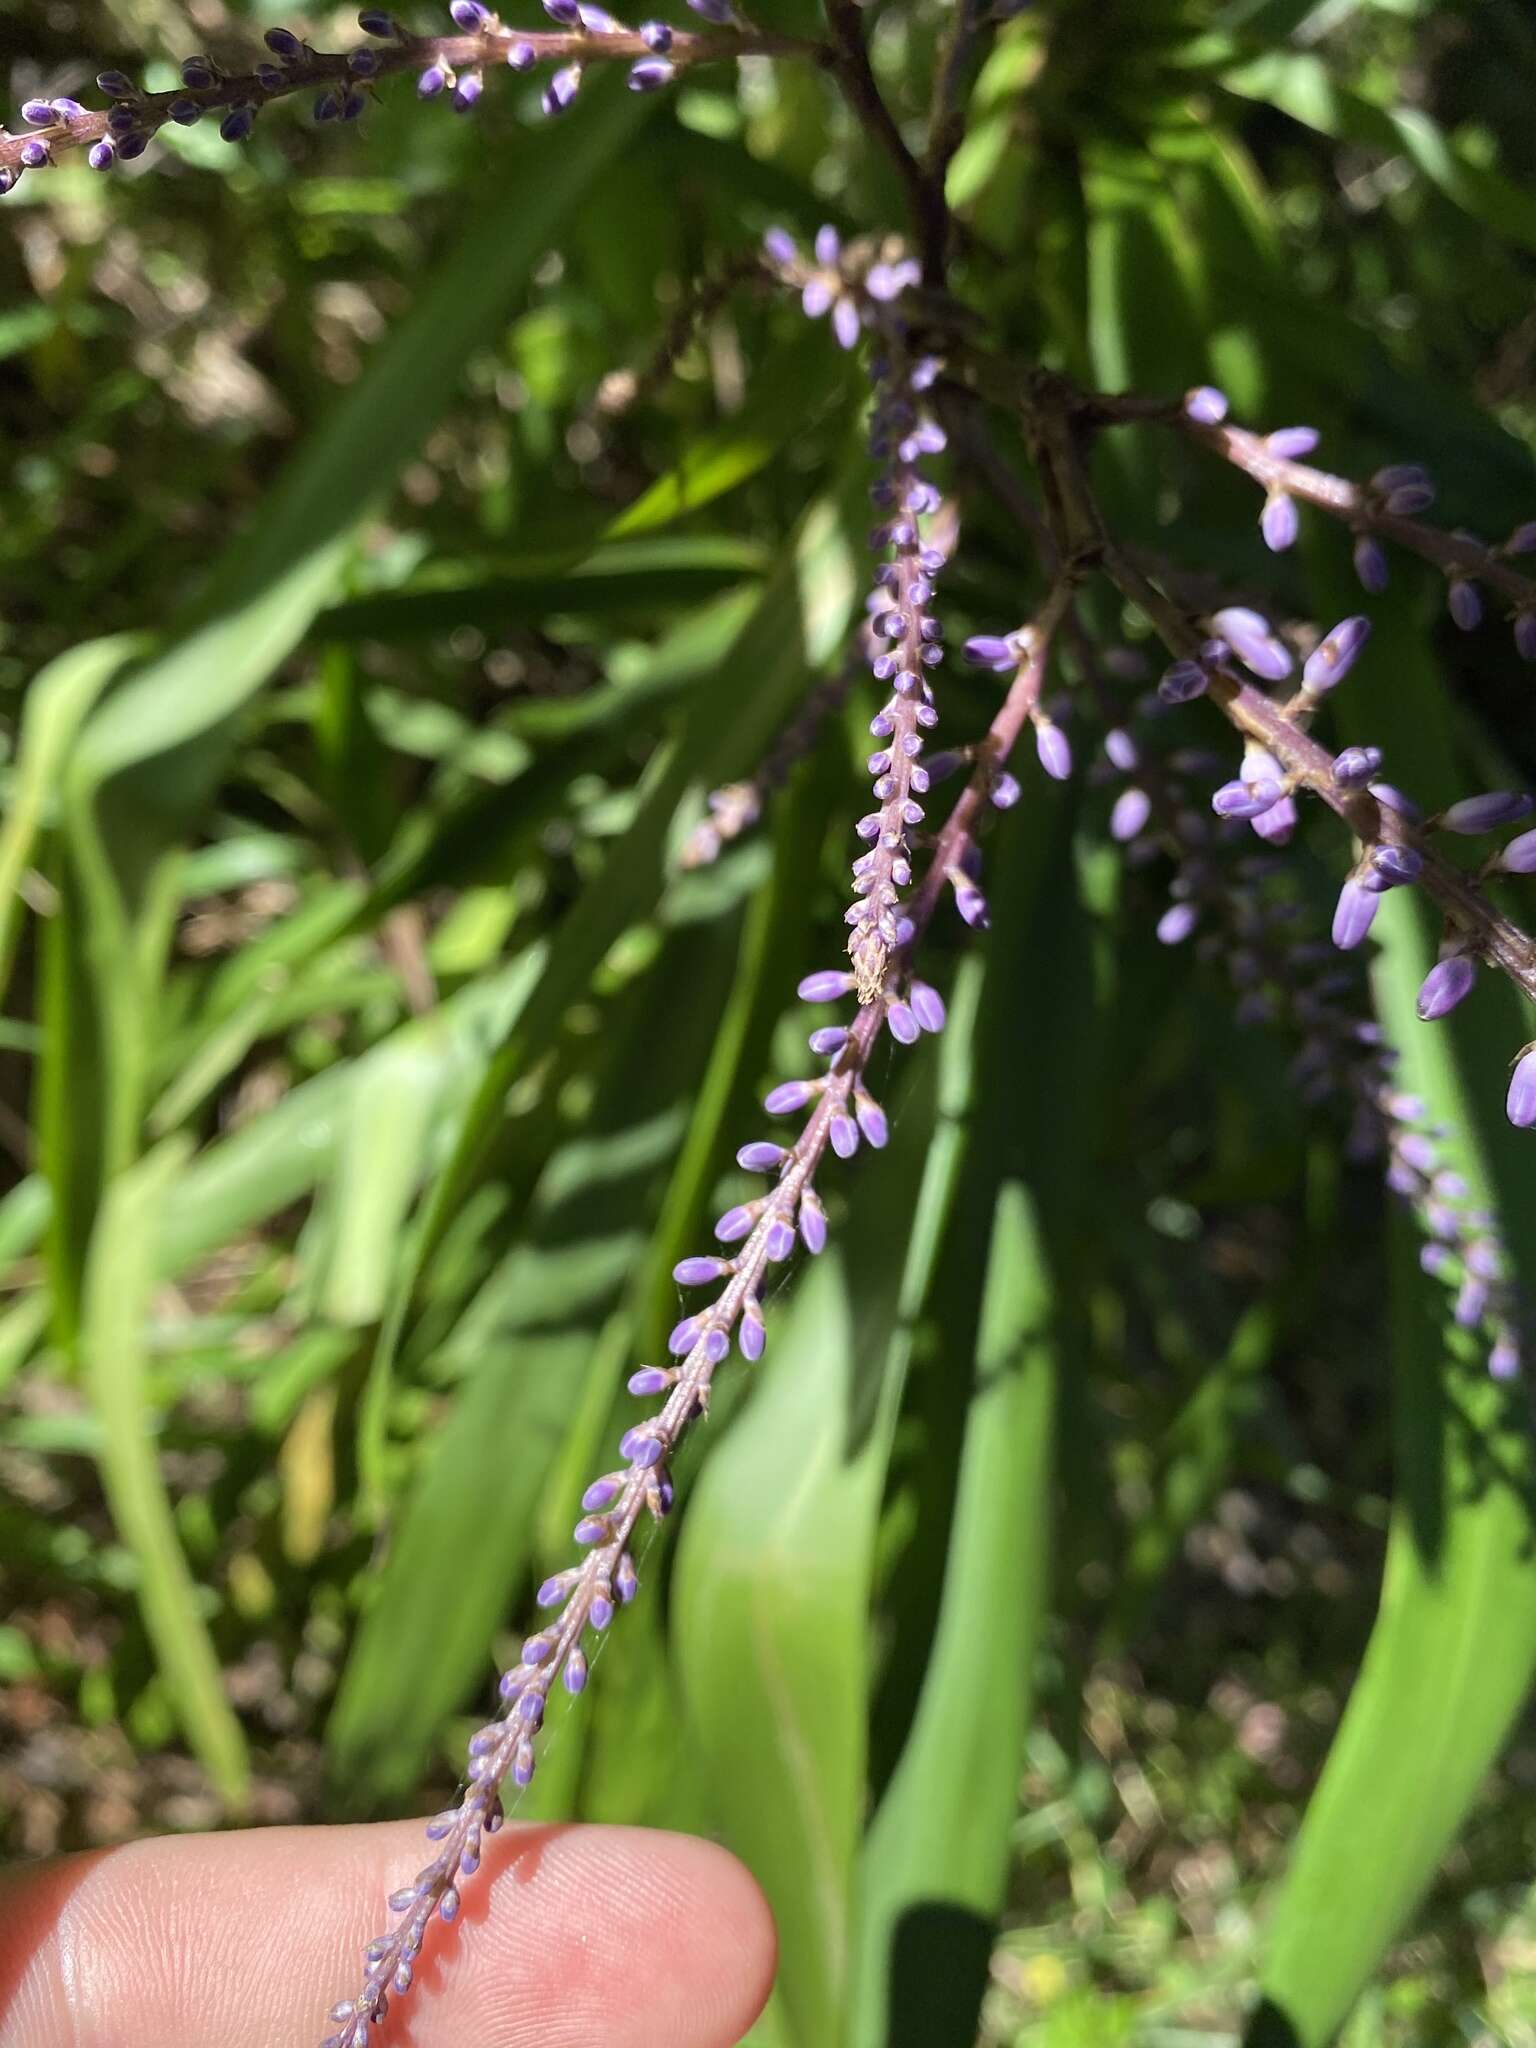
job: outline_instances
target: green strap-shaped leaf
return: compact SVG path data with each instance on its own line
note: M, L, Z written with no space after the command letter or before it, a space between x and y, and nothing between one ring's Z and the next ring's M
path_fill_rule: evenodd
M190 1742L227 1804L238 1811L249 1790L249 1766L243 1733L224 1695L219 1659L209 1635L160 1472L146 1386L145 1327L155 1283L158 1225L166 1193L185 1164L187 1147L173 1140L109 1184L87 1266L81 1347L89 1391L101 1429L100 1467L116 1531L139 1565L138 1596L146 1627L170 1699Z
M969 2048L1007 1872L1034 1652L1047 1596L1054 1357L1047 1330L1053 1296L1027 1188L1012 1179L997 1190L956 1501L950 1528L940 1617L916 1719L867 1841L863 1862L859 1964L851 2037L857 2048Z

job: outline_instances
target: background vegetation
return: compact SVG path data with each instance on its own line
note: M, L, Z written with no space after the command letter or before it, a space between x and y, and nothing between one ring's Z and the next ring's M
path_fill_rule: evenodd
M127 176L30 175L0 215L5 1023L0 1029L0 1558L0 1824L17 1854L228 1820L335 1817L440 1803L534 1583L564 1558L573 1499L676 1309L669 1270L734 1183L721 1169L798 1040L787 997L834 943L867 707L859 694L753 835L701 872L675 860L708 788L747 771L843 645L863 589L859 366L755 285L723 302L662 377L642 372L686 294L778 223L900 226L890 173L814 74L756 64L644 101L604 78L553 128L509 78L463 123L393 88L344 136L273 113L244 150L180 130ZM951 997L951 1031L891 1071L892 1148L839 1178L831 1257L774 1306L768 1361L731 1372L684 1473L685 1509L521 1808L722 1832L769 1886L785 1955L762 2046L1237 2042L1260 1987L1303 2039L1367 2043L1536 2042L1536 1739L1518 1709L1536 1653L1525 1394L1501 1403L1446 1333L1375 1181L1289 1083L1284 1041L1234 1027L1223 980L1155 944L1156 884L1122 869L1089 777L1060 792L1033 773L990 845L994 929L982 944L941 923L929 966ZM980 77L951 192L976 234L955 278L1016 351L1114 388L1223 383L1245 420L1317 423L1331 467L1429 462L1446 519L1496 537L1533 513L1536 30L1516 0L1059 4L1003 24ZM1342 717L1429 800L1536 776L1531 684L1498 624L1456 634L1436 581L1402 564ZM1327 620L1352 607L1345 536L1308 527L1297 559L1264 559L1246 486L1130 435L1103 480L1126 526L1251 601ZM215 0L40 1L7 25L10 99L254 42L278 18L334 46L339 24ZM1491 986L1449 1027L1403 1026L1407 1066L1495 1186L1518 1254L1536 1217L1536 1153L1496 1128L1516 1006ZM946 591L951 637L1016 624L1039 582L1013 534L977 501ZM893 0L873 17L880 75L903 108L923 107L941 10ZM1378 927L1383 1015L1404 1019L1429 937L1395 900ZM945 734L980 731L992 682L945 670ZM765 0L764 23L815 32L809 0ZM1331 868L1304 853L1299 871L1325 917Z

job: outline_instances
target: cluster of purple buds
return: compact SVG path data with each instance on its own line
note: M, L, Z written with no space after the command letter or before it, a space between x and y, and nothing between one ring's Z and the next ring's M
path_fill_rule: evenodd
M1230 811L1213 831L1196 806L1194 789L1209 759L1183 750L1162 751L1152 742L1167 706L1155 696L1142 699L1137 720L1108 731L1090 780L1116 788L1108 827L1138 867L1167 852L1177 861L1170 907L1159 916L1158 937L1165 943L1180 943L1199 928L1198 951L1209 962L1223 964L1234 988L1239 1024L1288 1024L1301 1037L1290 1078L1307 1103L1340 1102L1351 1114L1350 1153L1358 1159L1385 1157L1385 1183L1411 1207L1426 1240L1420 1259L1426 1271L1453 1288L1452 1316L1461 1327L1486 1334L1489 1372L1504 1379L1520 1369L1524 1310L1507 1277L1508 1263L1493 1216L1468 1204L1466 1185L1441 1157L1445 1133L1426 1126L1423 1105L1394 1086L1396 1056L1369 1015L1368 987L1357 968L1299 927L1298 903L1280 887L1283 869L1268 853L1222 858L1241 828ZM1536 1058L1530 1057L1530 1121L1536 1122Z
M1066 781L1071 777L1073 765L1072 747L1065 728L1067 702L1063 697L1046 701L1037 694L1027 702L1027 715L1034 735L1037 757L1045 773L1053 780ZM1035 650L1032 628L1025 626L1005 635L978 634L967 638L961 651L970 666L1015 678L1029 669ZM993 804L1002 810L1018 800L1019 786L1010 774L994 778L991 794Z
M1514 642L1522 658L1536 662L1536 587L1508 571L1509 562L1536 552L1536 521L1521 522L1504 541L1492 547L1463 529L1444 535L1417 523L1435 502L1435 488L1425 466L1411 461L1381 467L1360 487L1301 466L1318 444L1317 430L1301 425L1260 435L1233 428L1203 435L1255 479L1265 493L1259 522L1266 545L1279 552L1292 546L1298 535L1298 501L1303 497L1349 523L1354 529L1353 559L1358 580L1371 595L1385 592L1391 576L1385 540L1394 539L1440 567L1446 578L1446 604L1451 619L1462 631L1476 631L1486 615L1485 585L1491 585L1511 600ZM1182 415L1199 429L1224 430L1229 408L1224 392L1206 385L1185 393Z
M936 721L929 676L943 655L931 595L945 556L924 528L942 509L937 491L919 473L919 461L943 448L943 437L920 408L937 366L914 354L894 317L881 336L886 352L876 360L871 445L881 471L874 491L883 515L872 539L882 556L864 644L880 647L871 664L892 693L871 727L880 746L870 763L877 808L858 828L869 849L855 862L848 967L810 973L798 986L801 999L818 1007L856 996L851 1023L817 1022L808 1041L824 1072L776 1084L763 1099L769 1117L803 1117L798 1137L754 1139L735 1155L740 1171L769 1180L766 1192L730 1203L714 1224L717 1250L683 1258L673 1270L679 1288L711 1291L713 1299L684 1313L666 1340L671 1363L641 1366L628 1380L631 1394L663 1405L620 1437L617 1465L588 1485L573 1534L584 1560L547 1578L535 1597L550 1620L524 1642L519 1660L500 1680L501 1712L470 1740L466 1792L427 1831L439 1850L413 1882L390 1897L397 1925L366 1946L363 1990L333 2007L326 2048L366 2048L392 1997L405 1993L431 1916L452 1920L459 1910L458 1882L478 1865L482 1838L500 1824L502 1782L525 1787L536 1769L535 1741L556 1678L572 1695L585 1689L591 1645L639 1588L631 1542L641 1516L662 1520L673 1506L672 1455L691 1421L707 1412L712 1376L734 1345L748 1363L762 1358L766 1343L764 1286L800 1245L813 1256L827 1243L827 1215L814 1182L825 1153L850 1158L863 1143L882 1148L890 1135L886 1115L865 1084L868 1059L883 1028L901 1045L943 1028L946 1009L937 991L911 973L910 950L918 930L902 896L911 878L909 835L923 819L923 737Z
M809 258L784 228L770 227L763 239L763 254L777 280L798 291L805 316L816 320L830 314L833 333L841 347L850 351L858 345L865 327L879 327L885 314L906 291L920 282L921 266L898 247L884 248L865 241L845 246L837 229L829 223L817 229Z
M366 108L368 89L387 73L414 70L422 98L444 97L459 112L472 110L482 95L486 66L503 65L522 73L544 59L558 62L541 98L546 113L558 114L574 103L587 61L602 58L628 62L628 84L635 91L654 91L672 82L680 63L735 51L721 40L678 34L665 22L651 20L632 30L592 0L543 0L555 30L510 30L479 0L450 0L455 35L413 36L382 8L364 7L358 24L373 41L343 54L318 52L292 30L278 26L265 31L266 53L248 73L232 74L204 54L183 62L179 86L168 93L146 93L121 71L102 71L96 84L111 103L103 112L66 97L28 100L21 116L38 133L15 138L0 128L0 195L11 189L25 171L49 168L63 151L80 149L97 171L137 157L166 122L189 126L214 116L223 139L236 144L250 137L261 109L274 98L312 89L312 115L319 123L354 121ZM692 11L714 27L741 28L728 0L686 0Z

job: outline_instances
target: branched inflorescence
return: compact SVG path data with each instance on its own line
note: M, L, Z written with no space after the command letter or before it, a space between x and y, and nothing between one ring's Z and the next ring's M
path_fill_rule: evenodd
M1335 946L1308 932L1282 863L1268 849L1242 854L1242 841L1251 830L1272 848L1289 837L1295 821L1258 763L1249 780L1210 785L1221 765L1207 750L1167 746L1168 697L1154 692L1139 704L1132 719L1108 725L1093 778L1116 789L1107 827L1136 866L1164 851L1176 862L1168 906L1158 919L1157 936L1166 945L1193 940L1204 958L1224 966L1234 991L1238 1023L1285 1027L1300 1042L1289 1073L1302 1102L1340 1106L1348 1120L1347 1150L1357 1160L1381 1160L1387 1187L1407 1205L1424 1237L1420 1264L1451 1290L1453 1320L1486 1338L1488 1371L1500 1379L1516 1374L1529 1345L1526 1308L1513 1286L1496 1216L1471 1202L1466 1182L1443 1158L1444 1132L1429 1123L1424 1104L1396 1081L1397 1056L1373 1014L1369 986L1353 952L1341 960ZM1348 621L1329 639L1358 649L1364 638L1359 621ZM1102 711L1110 715L1101 679L1089 676ZM1321 658L1346 666L1337 652Z
M365 113L374 85L392 74L413 73L423 99L444 98L456 111L469 112L481 99L487 73L504 68L520 74L549 63L555 66L541 95L544 112L558 115L574 102L587 66L599 62L627 62L629 86L636 91L658 91L688 67L755 54L816 53L817 45L744 29L727 0L686 0L712 27L712 33L684 32L654 19L631 29L589 0L543 0L554 29L507 28L480 0L451 0L456 34L418 37L382 8L365 8L357 19L370 41L343 53L321 52L288 28L274 27L265 34L267 56L247 70L232 71L202 53L184 60L179 87L159 93L145 92L121 71L103 71L95 82L111 105L94 110L69 97L29 100L20 111L31 132L14 135L0 127L0 194L11 189L25 172L46 169L73 151L83 151L90 166L100 171L142 155L152 137L168 123L189 126L216 117L222 137L232 144L247 140L265 106L293 94L310 94L313 118L319 123L350 122Z

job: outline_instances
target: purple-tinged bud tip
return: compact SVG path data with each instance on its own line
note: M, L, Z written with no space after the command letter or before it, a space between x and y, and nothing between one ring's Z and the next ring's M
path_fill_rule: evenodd
M787 1156L786 1149L770 1141L754 1141L739 1148L736 1155L736 1163L746 1172L771 1172L782 1166Z
M792 1081L779 1084L764 1098L764 1110L771 1115L791 1114L808 1105L819 1090L819 1085L806 1081Z
M546 115L554 116L566 111L574 101L580 86L582 74L580 65L570 65L558 70L551 78L542 96L541 105Z
M1124 844L1138 837L1148 822L1151 812L1151 800L1147 792L1138 786L1131 786L1122 791L1114 804L1109 821L1110 836L1118 843Z
M588 1661L581 1648L573 1648L567 1657L562 1676L566 1691L573 1696L581 1693L586 1686L588 1675Z
M628 1391L634 1396L643 1398L656 1396L664 1392L673 1384L675 1375L666 1369L655 1367L641 1367L630 1375L627 1384ZM684 1264L693 1263L685 1260Z
M1299 460L1309 455L1316 449L1321 437L1317 428L1303 425L1278 429L1265 437L1265 446L1268 453L1280 460Z
M1206 692L1209 680L1206 669L1200 662L1185 659L1174 662L1163 674L1157 685L1157 696L1164 704L1179 705L1192 701Z
M827 1228L825 1211L814 1191L809 1190L802 1196L798 1216L798 1225L802 1241L811 1254L818 1254L824 1249L827 1239Z
M1302 680L1305 688L1314 695L1330 690L1347 675L1368 641L1371 631L1370 621L1362 615L1353 615L1336 624L1308 656L1303 668Z
M1461 1002L1471 990L1475 979L1475 964L1468 954L1458 953L1441 960L1426 975L1419 989L1417 1000L1417 1014L1421 1021L1435 1021L1447 1014Z
M989 669L998 673L1011 671L1018 665L1017 651L1007 638L994 635L975 635L963 642L962 654L965 661L973 666Z
M946 1009L939 992L925 982L914 980L909 987L909 1003L923 1031L937 1033L943 1029L946 1021Z
M1529 815L1536 804L1531 795L1520 792L1494 791L1463 799L1447 808L1436 821L1444 829L1463 835L1473 836L1519 820Z
M911 1008L904 1002L897 1000L888 1005L886 1013L886 1025L898 1043L909 1045L916 1042L921 1034L921 1028Z
M1261 513L1260 522L1261 535L1267 547L1274 552L1284 552L1293 547L1299 535L1299 514L1295 500L1286 493L1272 493L1266 500Z
M672 82L676 74L674 65L665 58L653 56L638 60L632 65L627 75L627 85L630 90L638 92L651 92L663 89Z
M813 1003L834 1001L849 993L854 984L852 973L828 969L814 972L804 977L798 985L797 994L802 1001Z
M1387 589L1389 581L1389 567L1386 552L1380 541L1373 534L1361 534L1356 540L1353 551L1353 564L1357 578L1364 589L1371 594L1379 595Z
M1156 935L1160 943L1170 946L1180 944L1190 936L1198 920L1198 908L1188 901L1181 901L1170 906L1159 919L1156 928Z
M1473 631L1480 625L1483 615L1483 606L1480 592L1476 584L1462 576L1451 579L1447 589L1447 607L1453 622L1463 631Z
M749 1235L755 1220L755 1209L753 1205L738 1204L727 1210L715 1223L714 1234L721 1243L730 1243L738 1241Z
M660 1438L646 1429L633 1429L625 1433L620 1443L620 1455L640 1469L649 1469L660 1463L665 1455L666 1446Z
M730 1270L727 1262L717 1257L705 1256L690 1256L679 1261L673 1268L673 1278L679 1285L687 1287L706 1285L723 1276Z
M1536 1047L1526 1048L1512 1070L1506 1101L1506 1112L1510 1123L1518 1128L1529 1128L1536 1125Z
M1072 771L1072 756L1070 744L1059 726L1049 719L1041 717L1036 719L1035 730L1036 750L1040 764L1048 776L1057 781L1067 781Z
M1352 878L1343 883L1332 923L1333 943L1342 950L1350 950L1361 944L1369 933L1380 902L1380 893L1363 887Z
M1201 424L1219 424L1225 419L1229 410L1229 404L1226 394L1216 387L1207 385L1193 388L1184 395L1184 411L1189 418Z
M1536 829L1524 833L1509 842L1496 856L1495 865L1499 871L1512 874L1536 874Z
M1368 746L1359 746L1343 749L1333 763L1333 779L1338 787L1349 789L1365 787L1379 771L1383 757L1380 749Z
M1267 620L1248 607L1233 606L1216 611L1211 620L1213 629L1252 673L1270 681L1282 681L1290 675L1293 664L1289 652L1276 636Z
M691 1351L701 1332L702 1325L698 1317L687 1317L675 1325L668 1338L668 1350L675 1356L682 1356Z

